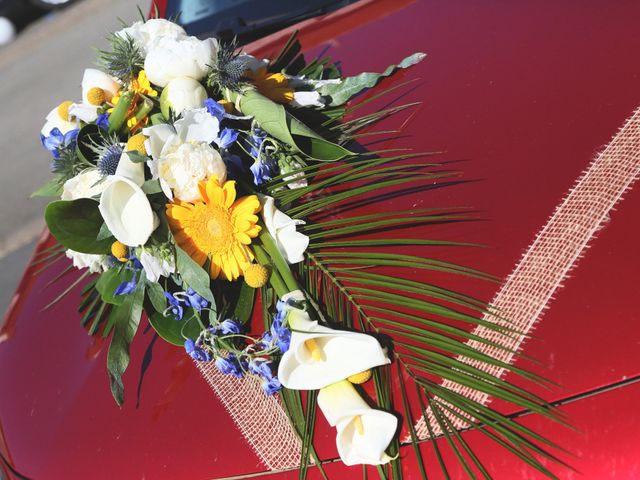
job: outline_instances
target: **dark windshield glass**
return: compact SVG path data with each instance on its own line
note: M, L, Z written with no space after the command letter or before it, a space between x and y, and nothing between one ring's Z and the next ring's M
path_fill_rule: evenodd
M219 38L226 39L237 36L241 42L246 42L304 19L323 14L354 2L354 0L278 0L274 1L260 0L169 0L167 3L166 18L178 18L179 23L183 25L190 34L199 36L214 35Z

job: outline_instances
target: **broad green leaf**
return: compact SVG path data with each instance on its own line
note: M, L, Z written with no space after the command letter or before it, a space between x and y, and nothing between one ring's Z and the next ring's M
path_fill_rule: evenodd
M161 338L170 343L176 346L183 346L185 341L185 337L194 340L200 335L200 328L197 321L189 315L185 314L184 319L179 321L175 319L172 315L166 317L160 312L156 312L149 315L149 322Z
M110 239L111 243L115 241L115 239L106 224L107 223L103 223L100 228L98 235L96 236L96 240L101 241L101 240Z
M107 239L97 240L103 221L102 217L98 209L98 202L91 199L84 198L70 201L54 201L47 206L45 212L45 220L52 235L65 247L82 253L97 254L109 254L112 241Z
M122 376L127 368L130 360L130 356L129 351L131 342L137 331L143 309L144 292L145 282L139 282L134 292L127 296L123 304L112 308L110 319L113 324L113 334L109 348L107 359L107 366L110 382L111 390L117 404L120 406L124 403L124 385L122 380Z
M176 264L177 270L188 287L192 288L200 295L211 302L211 307L215 311L215 300L210 288L210 278L208 273L199 265L183 250L176 246Z
M276 103L254 90L248 90L240 96L240 109L246 115L252 116L263 130L272 136L313 159L329 161L339 160L356 154L342 147L323 138L290 114L286 110L282 105Z
M382 73L377 73L365 72L355 76L345 78L340 83L334 84L330 83L324 85L317 90L322 96L331 96L330 106L338 106L345 103L354 96L363 90L375 86L380 79L392 75L396 70L407 68L416 64L423 60L426 56L426 54L418 52L406 58L396 65L391 65L385 69Z
M31 194L30 198L39 197L59 197L62 193L62 184L59 177L57 176L50 180L38 189Z
M114 296L114 292L119 285L123 282L132 280L133 272L130 270L116 267L103 272L96 283L96 288L100 294L103 301L110 304L117 305L122 305L127 297L127 295L122 295Z
M163 289L158 283L154 282L147 281L147 287L146 291L149 298L154 309L158 312L162 312L165 310L167 302Z
M162 188L161 188L159 180L148 180L143 183L142 187L141 187L144 193L148 195L154 194L162 192Z
M236 319L243 324L247 323L251 318L254 306L256 290L248 285L243 281L242 284L237 295L235 304L231 312L231 317Z
M144 163L151 159L148 156L140 154L137 150L130 150L126 152L126 153L130 160L134 163Z

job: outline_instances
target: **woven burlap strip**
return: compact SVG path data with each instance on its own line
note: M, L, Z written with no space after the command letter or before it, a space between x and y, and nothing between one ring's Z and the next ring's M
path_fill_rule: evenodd
M269 396L265 394L258 379L252 376L241 379L228 375L224 375L218 370L213 362L195 362L197 367L232 418L243 436L267 468L271 470L277 470L297 467L300 463L301 442L295 431L291 425L277 395Z
M589 242L596 233L609 219L609 213L622 196L632 185L640 173L640 107L632 115L603 151L593 161L556 209L519 262L491 303L521 334L506 336L480 325L472 331L479 337L490 340L513 351L519 351L526 337L532 330L557 289L584 252ZM468 341L469 345L482 352L510 365L514 359L514 353L476 341ZM441 386L486 405L491 398L485 393L445 380ZM502 377L505 373L504 369L465 358L459 359L497 377ZM428 438L429 434L424 416L416 424L417 436L422 439ZM442 432L430 410L426 413L435 436ZM456 428L463 428L469 425L451 414L450 419ZM485 315L483 320L496 321L491 315Z

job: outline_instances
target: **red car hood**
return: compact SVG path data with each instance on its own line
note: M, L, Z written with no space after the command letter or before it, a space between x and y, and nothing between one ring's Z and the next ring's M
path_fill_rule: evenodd
M301 41L309 57L324 52L343 63L345 74L380 70L417 50L428 53L426 61L384 83L386 87L416 79L397 94L397 102L423 102L402 118L391 119L380 128L401 130L394 138L370 144L374 149L411 148L417 151L442 151L439 161L455 161L469 183L392 200L396 209L413 205L474 207L483 212L487 221L446 225L429 236L490 245L489 249L439 250L440 257L506 277L595 154L609 141L637 105L640 41L635 20L640 16L640 4L628 2L484 2L384 1L361 3L299 25ZM16 470L32 479L150 479L255 477L265 470L183 350L157 340L152 330L143 324L132 346L131 364L125 378L127 397L123 408L116 407L109 390L105 365L107 343L101 337L88 337L79 324L77 291L44 312L43 307L56 298L78 273L66 274L67 281L47 284L68 265L62 261L43 271L34 263L27 269L0 332L0 451ZM637 478L640 474L640 419L636 413L640 387L632 381L640 375L637 357L640 329L637 288L640 191L630 190L554 299L523 351L541 363L518 362L563 386L540 394L549 400L561 402L579 433L550 424L531 415L523 420L578 455L563 457L581 472L559 471L560 478ZM507 453L470 432L468 437L495 478L539 478ZM261 57L275 52L289 34L284 31L250 45L246 50ZM333 435L321 419L316 445L323 459L336 458ZM490 301L497 286L456 280L457 288ZM362 472L334 462L326 467L331 478L353 478ZM406 478L421 478L410 458L406 463ZM439 472L431 449L424 443L426 459ZM297 472L280 472L274 478L297 478ZM451 458L452 479L462 475ZM52 244L46 236L38 246L38 252Z

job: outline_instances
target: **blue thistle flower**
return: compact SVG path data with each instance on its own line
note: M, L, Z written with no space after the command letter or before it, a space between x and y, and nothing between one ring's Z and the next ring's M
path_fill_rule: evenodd
M116 143L104 146L100 150L97 165L98 169L103 176L114 175L116 171L121 156L123 152L123 147Z

